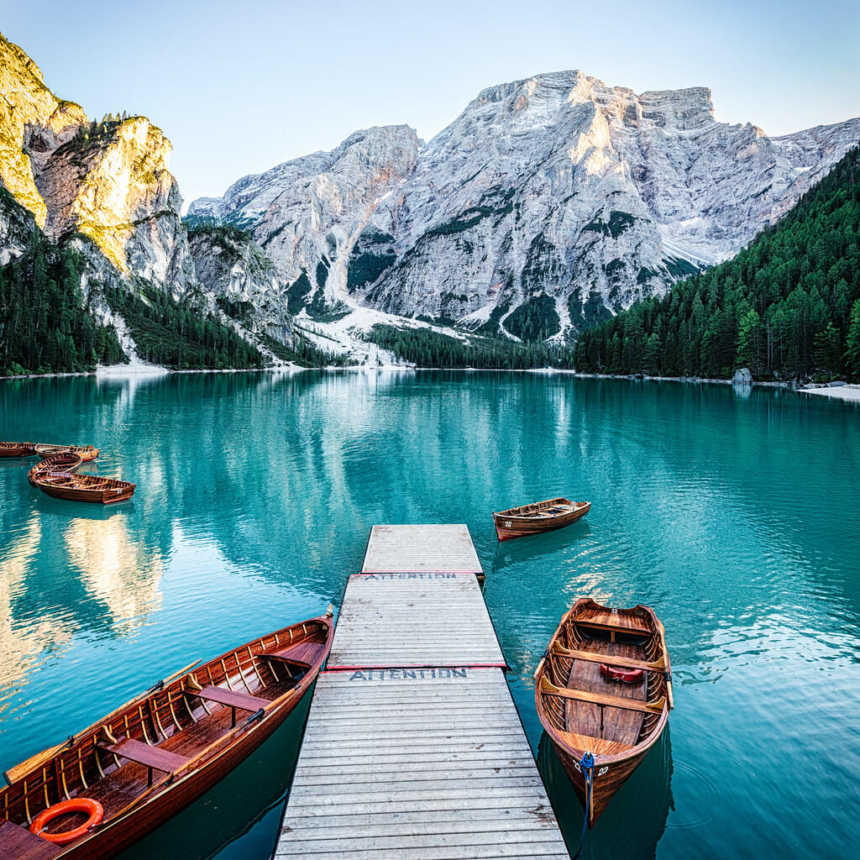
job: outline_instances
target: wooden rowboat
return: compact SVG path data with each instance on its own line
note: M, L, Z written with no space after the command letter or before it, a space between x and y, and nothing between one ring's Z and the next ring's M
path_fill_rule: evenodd
M0 457L23 457L32 456L35 452L35 444L28 442L5 442L0 442Z
M316 678L330 648L334 625L330 613L252 640L194 669L199 660L149 689L83 731L6 772L8 786L0 790L0 856L38 858L100 858L113 856L192 802L240 763L284 721ZM51 816L55 806L86 808L95 822L100 805L102 818L92 829L80 825L78 837L60 844L53 840L69 838L70 825L81 824L80 813L73 822L67 814L48 823L40 837L33 832L33 822Z
M28 474L28 479L31 485L36 486L36 478L47 473L69 473L74 472L82 465L83 461L80 455L68 451L49 456L41 460L32 467Z
M43 458L50 456L57 453L70 451L80 455L83 461L87 462L97 458L99 454L99 449L91 445L84 446L72 445L62 445L39 443L34 446L36 454Z
M107 504L114 504L131 498L136 488L136 484L117 479L88 474L76 474L68 472L44 471L33 476L33 484L47 494L60 499Z
M563 498L555 498L493 513L498 540L502 541L556 529L569 525L588 513L592 504L588 501L576 502Z
M592 827L612 797L662 735L673 703L670 663L663 626L651 608L640 604L630 609L610 609L587 598L578 599L561 621L535 673L535 699L539 719L551 740L586 811L588 826ZM587 786L588 754L592 755L591 786Z

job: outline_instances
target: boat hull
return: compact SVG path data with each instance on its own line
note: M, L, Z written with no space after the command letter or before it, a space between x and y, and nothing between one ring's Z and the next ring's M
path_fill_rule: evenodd
M588 826L593 827L613 796L639 765L650 749L659 739L663 730L663 726L654 736L653 743L649 743L648 748L629 757L609 764L599 764L595 766L592 781L592 801ZM586 805L585 790L585 782L578 760L565 748L553 741L553 746L560 759L578 797L584 809Z
M108 505L128 500L133 496L135 489L134 483L127 488L98 490L69 487L37 481L36 485L47 495L64 500L97 503Z
M589 502L567 513L552 518L538 519L527 517L519 517L502 514L493 514L498 541L503 541L542 533L566 527L586 515L590 511L591 503Z
M35 446L31 443L11 443L13 444L0 445L0 458L27 457L35 455Z
M70 453L65 453L51 456L42 460L31 468L28 474L28 481L33 486L38 486L38 478L49 473L72 473L77 471L83 463L82 458L78 455Z
M92 446L63 445L39 443L33 446L33 452L44 459L55 454L71 451L81 457L82 461L87 462L91 461L97 458L99 454L99 449Z

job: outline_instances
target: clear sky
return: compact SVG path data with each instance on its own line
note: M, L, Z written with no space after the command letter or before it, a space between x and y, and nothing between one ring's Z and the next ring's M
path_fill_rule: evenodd
M200 195L220 195L236 178L313 151L333 148L352 131L373 125L408 123L426 140L452 121L481 88L538 73L578 68L607 82L637 90L710 86L719 121L754 123L773 136L860 115L860 5L854 0L832 2L736 0L706 3L675 0L497 0L493 2L388 0L245 2L214 0L120 0L116 2L0 0L0 30L33 57L56 95L79 102L91 117L124 110L148 115L174 143L172 167L186 202Z

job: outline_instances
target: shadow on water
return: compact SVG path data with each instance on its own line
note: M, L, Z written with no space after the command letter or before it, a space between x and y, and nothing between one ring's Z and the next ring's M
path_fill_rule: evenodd
M582 858L626 858L630 860L644 860L656 856L658 844L665 830L670 809L674 809L672 784L673 765L670 732L668 726L660 740L610 801L594 828L587 833ZM573 854L578 846L584 815L584 811L564 768L548 736L544 733L541 737L537 756L538 766L569 850Z
M491 571L498 572L519 564L539 564L568 547L576 541L586 538L592 532L589 523L584 518L565 528L537 535L499 542L493 556Z
M147 860L154 857L174 857L205 858L217 855L222 858L237 857L269 857L273 853L282 816L299 753L301 740L312 696L311 690L279 729L236 768L199 799L121 855L122 860ZM233 851L229 847L238 840L242 844Z

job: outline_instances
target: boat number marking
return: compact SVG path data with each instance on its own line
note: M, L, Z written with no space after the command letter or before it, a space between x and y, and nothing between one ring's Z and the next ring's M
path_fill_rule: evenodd
M597 776L604 776L609 770L608 766L602 766L597 772ZM573 762L575 768L578 772L582 772L580 764L577 762Z
M508 520L507 519L504 523L504 527L507 528L511 528L512 526L512 521Z

